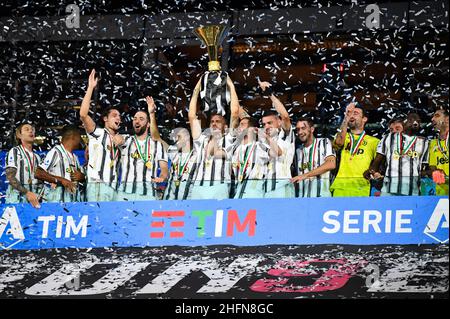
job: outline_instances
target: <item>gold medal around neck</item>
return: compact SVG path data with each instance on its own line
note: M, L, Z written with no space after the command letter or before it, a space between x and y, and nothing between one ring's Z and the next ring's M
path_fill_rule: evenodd
M114 161L111 161L109 166L112 168L114 167Z
M393 157L394 160L399 160L400 156L398 154L394 154Z
M30 179L32 178L28 179L28 184L32 184L32 179Z
M147 161L145 164L145 166L149 169L153 168L152 167L152 166L151 162Z
M175 181L175 186L178 187L180 186L180 181L178 180Z

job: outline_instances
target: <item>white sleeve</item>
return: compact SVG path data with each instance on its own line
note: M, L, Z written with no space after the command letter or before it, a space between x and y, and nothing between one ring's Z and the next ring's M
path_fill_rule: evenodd
M104 134L106 134L105 130L102 128L100 128L96 127L94 131L90 133L87 133L89 140L94 139L94 140L98 140L101 139Z
M198 138L193 140L194 144L194 148L195 148L197 152L199 152L201 151L204 144L207 138L209 138L209 136L204 135L206 134L201 134Z
M421 163L424 164L428 164L429 162L429 144L430 144L428 140L426 138L424 141L424 150L421 156Z
M57 150L56 152L56 148L52 148L47 154L44 160L39 166L40 167L44 170L48 172L51 168L55 167L60 160L60 155L59 157Z
M178 150L176 146L174 145L172 145L168 147L167 152L168 159L172 162L173 162L178 152Z
M6 167L4 168L18 168L18 149L15 147L14 146L7 154L6 163Z
M391 137L391 133L388 134L383 136L379 143L378 142L377 149L377 153L378 153L385 156L389 152L387 144L387 141L389 141Z
M332 142L327 138L325 138L324 141L324 152L323 157L324 159L330 156L332 156L336 157L335 151L333 150L332 146Z
M163 161L168 162L168 156L166 151L165 151L161 142L157 141L156 143L157 151L156 156L158 161Z

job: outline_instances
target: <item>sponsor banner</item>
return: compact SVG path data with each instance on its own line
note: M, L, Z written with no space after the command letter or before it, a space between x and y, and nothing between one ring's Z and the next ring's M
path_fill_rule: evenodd
M122 202L74 203L60 204L43 204L40 209L34 209L28 204L0 205L0 247L4 249L39 249L73 247L80 248L111 247L197 246L220 245L253 246L277 244L305 245L310 244L355 244L360 245L383 244L417 244L448 243L448 197L382 197L376 198L338 198L214 200Z
M34 251L12 250L0 253L0 298L148 298L231 299L350 298L448 298L448 245L393 245L371 246L323 245L297 246L276 245L274 246L242 247L229 246L183 247L66 249L57 249Z

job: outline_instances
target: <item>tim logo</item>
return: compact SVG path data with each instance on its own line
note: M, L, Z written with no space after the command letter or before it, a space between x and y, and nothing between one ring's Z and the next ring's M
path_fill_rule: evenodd
M449 239L449 199L440 199L433 212L433 213L424 230L424 234L432 238L438 242L443 243L447 243Z
M256 210L250 209L245 217L240 218L237 210L229 210L225 215L223 210L217 210L215 213L210 210L196 210L191 212L189 217L184 210L174 211L153 211L152 216L153 220L151 224L152 230L150 233L150 238L162 238L166 237L173 238L181 238L185 237L184 229L185 225L184 218L197 219L196 230L197 228L197 237L201 238L208 234L214 233L214 237L224 237L223 231L225 221L226 223L225 237L233 237L235 232L244 233L248 228L248 236L251 237L255 235L256 221ZM214 218L213 223L213 227L206 227L211 224L211 218Z

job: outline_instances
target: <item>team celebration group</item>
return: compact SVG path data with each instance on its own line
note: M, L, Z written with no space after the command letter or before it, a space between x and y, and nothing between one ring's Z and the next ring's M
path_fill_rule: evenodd
M89 140L85 153L86 163L82 167L74 152L80 145L81 133L77 126L65 126L61 133L61 142L50 150L43 159L33 151L35 129L32 124L20 124L15 131L17 145L8 152L5 171L8 183L6 203L30 203L38 209L41 202L112 201L125 201L167 199L286 198L299 197L337 197L370 196L372 188L377 188L381 196L448 195L449 155L449 113L447 108L435 110L431 121L436 135L431 141L419 135L422 121L416 112L391 120L388 132L380 139L366 134L367 113L360 104L351 103L347 106L341 126L332 138L317 137L315 124L311 118L301 117L294 123L282 102L277 98L269 82L259 82L260 91L271 100L273 108L263 113L260 119L250 116L240 105L233 82L227 77L227 95L230 101L228 115L210 113L207 119L209 127L202 131L199 106L203 77L197 84L191 97L188 116L189 128L173 129L170 145L160 137L156 120L153 97L146 97L148 109L137 111L132 119L133 135L118 134L122 116L117 108L105 109L100 123L95 123L89 114L92 95L98 81L93 69L80 110L80 118ZM432 187L423 187L424 181L431 181Z

